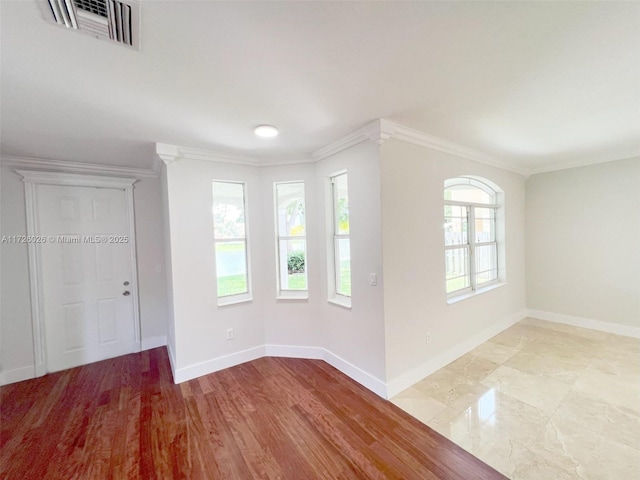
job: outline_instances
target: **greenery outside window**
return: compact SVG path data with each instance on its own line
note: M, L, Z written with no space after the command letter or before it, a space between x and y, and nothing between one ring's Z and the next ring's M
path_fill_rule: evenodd
M305 210L305 191L303 182L284 182L274 184L275 196L275 205L277 244L278 298L308 298L307 252Z
M332 224L333 228L333 251L334 289L335 296L351 298L351 267L350 244L350 226L349 205L348 182L347 172L331 177L332 206L333 206Z
M246 218L245 184L240 182L213 181L213 210L217 289L218 303L221 305L250 300L250 290L248 258Z

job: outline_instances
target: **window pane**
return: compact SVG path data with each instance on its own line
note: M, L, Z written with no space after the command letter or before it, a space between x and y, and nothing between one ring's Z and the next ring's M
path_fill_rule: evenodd
M347 296L351 296L351 281L350 258L350 240L342 238L335 240L336 262L336 293Z
M455 206L449 205L445 205L445 223L444 227L445 233L445 245L462 245L468 243L468 235L467 212L466 207Z
M497 279L497 253L496 255L497 247L495 243L491 245L478 246L475 251L476 269L476 284L478 285L492 281Z
M446 280L446 293L450 293L470 287L470 282L469 275L464 277L459 277L451 279Z
M495 204L495 195L492 195L485 191L477 187L470 185L455 185L445 189L444 199L468 203L478 203Z
M348 190L347 174L342 174L334 178L334 187L335 217L336 225L335 230L337 235L348 235L350 227L349 222Z
M445 207L445 216L450 217L467 217L467 206L451 205L446 204Z
M304 194L304 183L283 183L276 185L277 199L277 218L278 232L279 236L305 236L305 217Z
M449 249L445 251L446 271L446 281L447 293L470 287L469 259L468 248L463 248Z
M279 245L279 256L280 286L281 290L307 290L306 257L306 242L303 238L299 240L280 240Z
M474 208L475 220L475 242L478 243L490 242L495 241L495 213L494 209L478 208Z
M244 241L238 242L219 242L215 244L216 256L217 285L219 297L244 293L248 293L247 283L246 246Z
M497 271L495 270L491 270L484 272L480 272L476 274L476 285L480 286L480 285L488 283L493 281L497 279Z
M495 217L495 210L494 208L490 208L476 207L474 211L475 217L477 219L494 219Z
M244 184L240 183L222 182L213 182L213 191L214 201L213 205L214 225L214 234L216 239L245 238L245 232L244 189Z

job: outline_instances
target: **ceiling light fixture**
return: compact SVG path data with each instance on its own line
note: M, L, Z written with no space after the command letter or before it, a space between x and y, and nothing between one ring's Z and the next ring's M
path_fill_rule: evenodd
M254 130L255 134L260 137L267 138L272 138L278 135L278 131L276 127L269 125L258 125Z

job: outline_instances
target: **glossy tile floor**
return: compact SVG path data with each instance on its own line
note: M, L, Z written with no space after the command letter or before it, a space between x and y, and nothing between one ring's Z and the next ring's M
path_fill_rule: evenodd
M533 319L525 319L477 348L394 397L392 402L513 480L609 479L614 480L640 480L640 340Z

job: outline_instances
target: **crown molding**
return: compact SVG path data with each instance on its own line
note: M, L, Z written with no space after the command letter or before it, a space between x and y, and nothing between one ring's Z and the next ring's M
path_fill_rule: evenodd
M79 186L132 189L134 184L138 180L135 178L109 177L110 176L77 174L66 172L57 172L33 170L26 170L16 169L15 172L22 176L25 183L32 183L52 185Z
M529 169L522 167L517 167L489 156L483 153L453 142L439 138L385 119L381 119L382 129L387 137L395 139L427 148L456 156L494 167L513 172L525 176L529 174Z
M23 157L7 155L0 155L0 164L20 168L29 168L70 173L108 175L123 175L138 178L159 178L162 163L168 165L181 159L198 160L260 167L314 163L366 141L370 141L380 145L391 138L470 160L525 176L615 161L640 157L640 150L633 150L622 156L610 157L603 157L587 160L566 162L534 168L517 167L456 143L430 135L383 118L379 118L336 141L311 153L306 157L276 159L262 157L238 156L211 151L156 142L156 151L157 157L152 168L147 169L131 167L84 163L42 158Z
M188 160L196 160L214 162L228 163L240 165L259 166L264 165L257 158L231 155L200 149L161 143L156 143L156 152L163 162L167 165L183 159Z
M640 159L640 150L636 150L627 153L626 155L611 157L602 157L594 159L579 161L566 162L530 169L529 175L532 175L557 171L568 169L584 167L598 164L635 159Z
M131 167L106 165L64 161L60 160L37 158L10 156L4 155L0 157L0 163L7 166L21 168L44 169L48 171L75 174L124 175L140 179L143 178L158 178L160 171L160 163L155 161L152 169L146 169Z
M180 158L180 152L178 147L173 145L168 144L156 143L156 153L160 159L165 165L169 165Z
M276 159L260 157L241 156L233 155L212 151L188 147L179 146L168 144L156 143L156 152L162 161L167 165L183 159L190 160L195 160L261 167L307 163L313 163L315 160L309 157Z
M377 119L334 142L313 152L311 156L314 161L318 161L333 155L365 141L372 141L380 145L390 137L384 126L386 120L382 119Z
M395 139L477 162L526 176L530 172L525 168L519 168L458 144L430 135L383 118L379 118L335 142L312 153L314 160L318 161L365 141L371 141L379 145L390 139Z
M526 176L530 173L527 168L516 167L507 163L461 145L430 135L383 118L379 118L369 123L336 141L311 153L310 157L304 158L278 160L255 157L248 157L236 156L192 148L159 143L156 144L156 152L163 162L168 165L180 159L200 160L254 166L264 166L285 165L316 162L348 149L363 142L370 141L378 145L383 145L388 139L395 139L470 160Z

